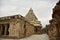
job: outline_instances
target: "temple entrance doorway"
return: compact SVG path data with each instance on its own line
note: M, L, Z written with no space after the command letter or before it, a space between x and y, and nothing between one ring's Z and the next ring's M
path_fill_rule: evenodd
M9 24L0 24L0 35L9 35Z

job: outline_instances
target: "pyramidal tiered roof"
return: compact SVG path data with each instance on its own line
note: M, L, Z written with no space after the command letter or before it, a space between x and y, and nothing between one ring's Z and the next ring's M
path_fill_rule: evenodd
M26 18L30 21L33 21L38 20L34 13L32 8L31 7L28 13L25 17Z
M41 26L41 22L39 21L38 20L34 13L32 8L31 7L28 13L25 17L29 22L35 26Z

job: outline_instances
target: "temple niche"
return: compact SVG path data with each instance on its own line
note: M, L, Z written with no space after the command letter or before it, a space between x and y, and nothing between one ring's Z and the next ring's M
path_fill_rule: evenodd
M60 40L60 0L56 5L53 10L52 18L53 19L49 21L50 23L48 26L48 34L50 38L50 40Z

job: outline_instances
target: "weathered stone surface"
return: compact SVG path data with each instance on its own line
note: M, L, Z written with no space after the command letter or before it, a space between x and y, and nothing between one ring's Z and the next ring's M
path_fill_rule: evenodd
M35 33L40 34L41 32L41 30L42 26L40 21L38 21L38 20L34 13L32 8L31 7L28 13L25 17L30 23L34 25L34 27L35 31L34 29Z
M48 34L51 39L52 40L60 40L60 0L56 5L54 9L53 8L52 20L50 20L50 24L48 26Z
M35 20L33 21L38 20L34 13L32 8L31 7L28 13L28 14L24 17L30 21Z
M34 35L34 26L31 24L25 19L23 18L25 17L18 15L14 15L16 16L11 16L0 18L0 35L3 36L3 35L6 36L15 37L20 38L32 35L33 33ZM9 25L8 26L8 24L9 24ZM8 34L7 35L7 33L8 33Z

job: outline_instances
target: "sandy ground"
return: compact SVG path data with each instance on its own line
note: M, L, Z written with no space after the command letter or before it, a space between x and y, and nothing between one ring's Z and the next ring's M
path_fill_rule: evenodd
M43 34L41 35L34 35L21 39L4 39L0 38L0 40L49 40L49 38L47 34Z

